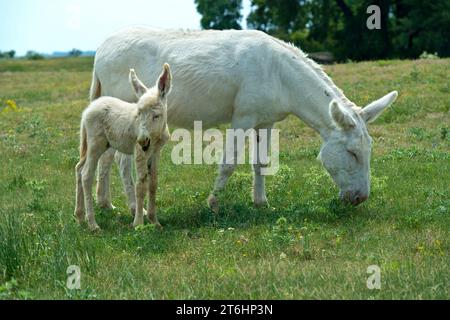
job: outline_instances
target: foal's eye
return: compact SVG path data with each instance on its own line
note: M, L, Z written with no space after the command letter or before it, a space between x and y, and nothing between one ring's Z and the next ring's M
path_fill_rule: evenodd
M153 120L155 120L159 119L160 115L154 115L153 118Z

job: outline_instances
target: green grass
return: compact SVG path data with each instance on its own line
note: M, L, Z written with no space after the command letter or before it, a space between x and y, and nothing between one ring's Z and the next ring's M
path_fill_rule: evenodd
M106 299L110 298L165 299L245 298L254 299L352 298L361 299L448 299L449 286L450 174L449 59L409 61L384 61L328 66L327 71L352 100L362 105L394 89L400 92L399 100L370 129L374 142L372 165L372 195L367 202L355 208L342 206L336 199L337 189L316 159L321 138L293 116L276 125L281 129L281 170L267 181L270 208L256 209L250 204L251 173L248 166L240 167L221 196L222 209L218 216L213 216L205 204L216 173L216 166L174 166L170 160L170 145L164 149L158 196L160 221L166 227L161 232L150 225L138 230L133 230L116 166L113 171L112 191L116 211L97 210L98 221L103 230L100 234L92 234L75 222L72 216L74 203L74 168L78 155L78 135L80 114L86 106L92 66L92 58L46 60L33 62L22 60L0 61L0 100L16 100L19 111L0 114L0 299ZM367 267L375 264L381 267L381 290L370 290L366 287ZM68 265L77 265L82 269L81 290L66 289Z

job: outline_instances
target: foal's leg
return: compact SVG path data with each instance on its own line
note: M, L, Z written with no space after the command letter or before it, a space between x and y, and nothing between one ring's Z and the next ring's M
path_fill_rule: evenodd
M149 198L148 206L147 215L150 221L157 226L161 227L157 217L156 210L156 197L158 178L158 170L160 155L160 148L156 149L149 160L150 170Z
M259 135L259 129L257 132L257 137L255 145L256 151L256 163L252 165L254 170L253 193L253 199L254 205L259 207L268 205L268 203L265 191L265 176L261 174L261 169L267 167L268 165L269 152L271 136L271 127L262 130L267 130L267 138L264 142ZM265 148L262 151L266 151L261 154L261 147ZM264 145L261 144L264 143Z
M148 184L148 169L147 167L148 157L139 145L136 145L135 152L135 156L137 175L136 190L135 194L136 194L135 204L136 202L136 208L133 225L135 227L144 224L143 208L145 196L147 192Z
M83 220L85 211L84 202L84 194L82 182L82 170L84 165L86 161L85 157L78 162L75 168L76 182L76 199L75 210L74 214L77 219L77 220L80 224Z
M107 209L115 209L111 202L110 187L110 173L112 164L114 160L115 149L109 148L100 158L98 164L98 173L96 195L97 193L97 202L100 207Z
M82 184L84 192L84 201L86 209L86 217L88 224L89 230L94 231L100 229L97 223L96 223L93 205L92 187L96 169L98 161L100 157L106 150L106 141L95 141L95 142L88 144L87 157L85 165L83 167L81 175L82 175Z

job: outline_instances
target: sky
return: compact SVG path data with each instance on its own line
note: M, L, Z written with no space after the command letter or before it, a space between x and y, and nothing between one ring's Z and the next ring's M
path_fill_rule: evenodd
M200 29L200 21L201 17L196 10L194 0L55 0L0 0L0 51L15 50L17 55L24 55L29 49L44 53L52 53L56 51L68 51L75 48L85 51L96 49L107 36L123 27L133 25L147 25L152 27L172 29ZM249 0L243 0L244 7L243 12L245 18L249 10Z

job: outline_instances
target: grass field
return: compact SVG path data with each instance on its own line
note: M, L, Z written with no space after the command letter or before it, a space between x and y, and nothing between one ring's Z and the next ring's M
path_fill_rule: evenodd
M221 198L222 207L218 216L213 216L205 204L216 173L216 166L174 166L170 160L170 145L164 148L158 195L160 221L166 227L161 231L149 225L138 230L133 230L116 166L113 171L112 188L114 211L96 209L97 220L104 231L93 235L72 218L74 206L74 169L78 156L78 137L80 114L86 106L92 66L92 58L36 61L0 61L0 264L0 298L7 299L206 299L210 298L229 299L352 299L448 299L450 286L449 232L450 228L450 115L450 59L406 61L383 61L327 66L327 71L351 100L363 105L393 90L399 90L399 100L369 129L374 141L372 161L372 191L370 200L355 208L342 207L336 200L338 190L316 159L320 144L320 137L298 119L290 117L277 125L281 130L280 170L276 177L268 177L267 186L270 208L258 209L252 207L250 192L252 176L248 165L238 169ZM371 264L381 267L381 290L369 290L366 285L367 269ZM81 269L81 290L66 289L68 265L78 265ZM8 99L10 106L4 111Z

